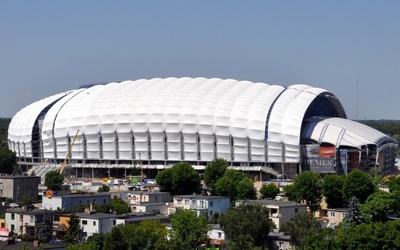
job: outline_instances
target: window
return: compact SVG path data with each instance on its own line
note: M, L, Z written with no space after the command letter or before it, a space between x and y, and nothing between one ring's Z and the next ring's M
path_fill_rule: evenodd
M82 225L87 225L87 220L82 220Z
M209 204L210 207L214 206L213 205L213 201L210 201Z
M330 217L333 218L335 217L335 212L330 212Z
M342 219L347 218L348 214L346 213L342 213L342 218L344 218Z
M11 220L15 220L15 214L12 213L11 216ZM13 230L12 229L12 231L13 231Z
M35 220L35 216L30 216L30 222L34 222Z
M190 204L190 200L186 199L185 201L185 205L189 205Z
M15 232L15 225L12 224L11 227L11 231Z
M93 226L96 226L96 221L93 221Z
M222 233L220 232L218 232L218 238L221 238L222 237Z
M210 214L211 217L213 215L213 211L210 211L209 215Z
M178 205L182 205L182 200L176 200L177 204Z
M295 213L298 213L298 208L295 208Z

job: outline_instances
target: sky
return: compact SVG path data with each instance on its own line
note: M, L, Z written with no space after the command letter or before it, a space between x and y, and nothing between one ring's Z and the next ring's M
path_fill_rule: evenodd
M210 0L196 1L118 1L87 0L83 1L14 1L0 1L0 117L10 118L27 105L46 97L87 84L130 80L171 77L199 77L244 80L287 86L300 83L325 89L335 94L345 108L348 118L356 120L373 119L400 119L400 110L396 101L400 99L400 1L381 0L323 1L319 0L255 1Z

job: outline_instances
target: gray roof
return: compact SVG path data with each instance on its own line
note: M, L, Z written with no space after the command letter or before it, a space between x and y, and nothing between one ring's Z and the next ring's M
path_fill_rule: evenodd
M176 195L178 196L174 196L174 198L180 198L184 199L182 198L189 199L202 199L206 200L217 199L229 199L229 197L221 196L214 196L198 195Z
M305 207L306 205L304 204L291 201L281 201L265 199L266 200L255 200L237 201L237 202L245 204L251 203L253 204L266 205L270 205L282 207L296 207L303 206Z

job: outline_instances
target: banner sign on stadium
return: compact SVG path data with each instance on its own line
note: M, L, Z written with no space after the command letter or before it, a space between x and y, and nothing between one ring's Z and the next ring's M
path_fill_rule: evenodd
M308 158L304 158L303 165L303 169L322 173L335 173L335 159L331 157L312 157Z

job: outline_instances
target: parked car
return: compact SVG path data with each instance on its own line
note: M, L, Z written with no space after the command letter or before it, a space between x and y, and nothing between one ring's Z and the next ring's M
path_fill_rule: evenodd
M10 203L9 206L13 208L18 207L19 207L19 205L15 203Z

